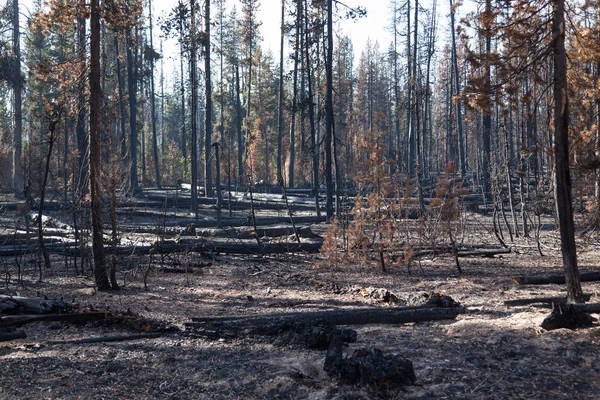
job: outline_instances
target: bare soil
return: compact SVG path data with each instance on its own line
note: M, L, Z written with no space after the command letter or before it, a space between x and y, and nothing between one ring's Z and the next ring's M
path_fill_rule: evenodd
M81 306L133 312L150 320L179 327L181 331L155 338L109 343L79 344L55 344L51 341L70 341L113 334L136 333L129 327L111 324L72 325L65 323L34 323L24 326L28 338L0 343L0 399L380 399L573 399L598 398L600 391L600 327L546 332L539 325L551 310L534 305L507 309L505 300L565 295L564 285L515 285L511 276L562 272L557 232L543 231L544 257L540 257L534 240L520 239L513 246L514 253L490 258L461 258L464 274L458 274L452 258L440 257L414 262L409 274L405 265L395 265L386 274L371 266L351 265L314 269L318 257L300 254L273 256L182 255L180 263L212 263L189 274L172 274L153 269L148 278L148 290L144 290L142 269L149 259L144 256L129 259L118 273L121 291L97 293L90 277L77 276L55 256L52 269L43 270L43 282L37 282L37 265L28 265L22 286L3 278L0 294L38 296L73 301ZM394 307L361 294L360 288L386 288L400 298L399 306L412 294L431 291L448 294L469 309L455 320L394 325L353 326L359 339L346 350L350 355L355 348L380 348L386 353L400 354L414 362L417 384L398 391L384 392L366 387L341 385L323 372L325 353L265 337L245 337L210 340L186 335L183 324L195 316L240 315L372 307ZM578 243L581 272L598 270L598 238L593 235ZM584 282L584 292L592 294L591 302L598 302L599 282ZM468 240L478 243L494 241L491 234L481 231ZM14 271L11 259L0 260L0 271Z

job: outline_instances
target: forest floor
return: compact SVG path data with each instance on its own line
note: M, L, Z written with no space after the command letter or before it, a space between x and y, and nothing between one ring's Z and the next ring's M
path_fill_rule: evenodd
M513 253L487 258L462 258L463 275L459 275L450 256L415 261L409 275L406 266L391 266L386 274L373 266L341 265L331 268L315 268L317 255L248 256L195 254L183 262L204 264L189 274L172 274L153 269L148 277L148 290L144 289L142 266L148 263L148 256L132 257L118 272L121 291L96 292L91 277L77 276L56 255L51 269L44 269L42 283L33 264L26 267L22 286L7 280L4 272L14 267L8 259L0 260L1 283L0 294L59 298L99 310L130 311L156 323L178 327L182 330L153 338L107 343L74 343L81 339L138 331L116 324L91 323L83 326L60 322L37 322L23 326L28 338L0 343L0 399L379 399L572 399L597 398L600 391L600 326L577 330L544 331L539 325L551 310L533 305L509 308L504 305L505 300L565 295L565 285L517 285L510 280L514 276L561 273L558 232L544 229L542 239L545 256L540 257L534 240L520 239L512 245ZM410 295L433 291L449 295L468 309L455 320L389 325L352 326L359 338L344 351L350 355L355 348L380 348L386 354L400 354L413 362L417 383L395 391L384 392L367 387L341 385L323 372L324 352L281 341L275 337L199 338L186 334L182 325L194 316L240 315L379 307L387 308L403 305ZM593 233L578 241L581 272L598 271L600 256L599 237ZM399 303L391 306L364 295L360 288L385 288L397 296ZM490 224L489 217L470 214L482 231L472 233L471 242L494 244L494 237L483 229ZM599 302L600 282L583 282L584 292L592 294L591 302Z

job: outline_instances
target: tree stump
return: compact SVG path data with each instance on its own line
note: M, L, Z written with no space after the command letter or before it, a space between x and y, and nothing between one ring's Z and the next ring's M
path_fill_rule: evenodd
M566 304L562 305L557 305L549 316L545 318L541 325L541 327L548 331L563 328L571 329L573 330L579 328L590 327L597 319L592 317L587 313L576 307L576 305L570 304Z
M411 361L399 355L384 355L380 349L367 349L363 348L355 350L351 357L344 357L342 352L343 338L339 334L332 338L325 360L324 369L331 378L338 378L342 384L370 386L384 391L397 389L403 386L415 384L416 378L414 369Z

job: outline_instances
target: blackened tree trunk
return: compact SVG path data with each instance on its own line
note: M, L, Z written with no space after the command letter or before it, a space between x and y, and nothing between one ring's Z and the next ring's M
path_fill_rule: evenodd
M152 15L152 1L150 0L148 4L149 10L149 25L150 47L151 51L149 53L150 62L151 94L150 98L151 102L151 109L152 139L153 152L155 175L155 182L158 188L161 188L161 180L159 158L157 129L155 97L155 83L154 79L155 61L155 54L153 46L153 33L152 26L153 28Z
M600 157L600 97L597 97L595 101L596 109L596 123L597 127L595 136L594 147L594 152L596 157ZM595 170L595 196L597 207L600 207L600 169ZM596 62L596 79L600 79L600 62ZM600 20L600 9L598 17ZM600 212L597 208L597 213ZM597 22L600 24L600 21Z
M56 140L56 130L60 117L60 111L55 114L50 116L48 144L48 151L45 166L43 180L41 188L39 212L38 213L38 241L44 260L45 268L51 268L51 263L49 255L44 243L43 230L43 220L44 204L49 172L50 170L51 160L53 147ZM42 274L40 269L39 281L42 282Z
M298 69L299 59L302 59L302 51L300 48L301 39L302 13L302 1L297 1L297 8L295 37L293 81L292 94L292 113L290 126L289 149L289 160L288 183L289 187L294 187L295 185L294 179L295 159L295 142L296 116L298 100Z
M196 43L196 4L195 0L190 0L191 19L190 24L191 47L190 60L191 90L191 179L191 210L198 218L198 192L197 194L198 174L198 145L197 140L198 136L197 127L198 103L198 87L196 65L196 58L197 54Z
M483 190L485 196L490 196L491 190L491 174L490 167L491 149L492 109L487 107L483 111L483 125L482 150L483 154L481 167ZM491 38L492 34L491 27L488 23L485 30L485 54L484 71L485 87L488 96L491 96L491 59ZM486 20L490 21L493 17L492 15L491 0L486 0L486 7L485 12L487 16Z
M325 161L326 198L326 217L328 221L334 217L334 211L333 196L334 190L332 168L333 170L332 151L333 129L333 45L332 0L327 0L327 37L326 60L326 127L324 139Z
M308 108L310 127L311 149L313 158L312 169L312 189L315 202L315 207L317 216L321 215L319 200L319 159L317 135L315 124L314 105L314 98L312 82L312 74L310 54L310 42L308 24L308 17L305 15L305 29L306 39L304 48L306 61L306 71L308 98ZM307 4L305 1L305 7Z
M452 46L452 55L453 65L452 67L456 93L456 95L460 95L460 78L458 66L455 21L455 12L453 0L450 0L450 16L451 24ZM466 171L465 150L464 151L463 130L462 104L459 100L456 104L456 114L457 122L458 140L459 164L461 176L464 176Z
M567 290L567 303L578 303L583 302L583 296L577 262L576 246L575 242L569 162L569 147L568 136L569 110L567 86L567 61L565 47L565 0L553 0L553 21L552 25L554 72L554 116L555 138L554 142L555 174L555 196L561 241L561 246Z
M184 38L184 18L181 11L178 15L178 23L180 35L179 43L180 71L180 77L181 81L180 90L181 114L181 148L184 161L184 180L187 176L188 161L187 144L186 119L185 83L184 72L184 55L185 51ZM181 2L177 9L183 10L184 6Z
M210 0L205 0L205 38L205 91L206 95L205 106L205 141L204 145L205 155L205 193L206 197L213 197L213 185L211 156L212 140L212 108L213 110L212 102L211 62L211 48L210 39L211 41L210 28L211 21L210 14Z
M116 59L116 69L118 85L119 109L120 114L119 116L121 133L121 137L119 139L120 143L120 147L121 157L123 161L127 157L126 136L126 122L124 97L123 84L123 80L121 68L121 64L119 52L119 35L117 31L114 34L114 40Z
M129 29L127 33L126 43L128 84L129 111L130 117L130 180L131 190L134 195L139 191L137 156L138 141L137 126L137 72L135 68L133 56L133 43L131 39L131 29Z
M223 198L222 200L221 183L221 176L220 163L219 148L220 144L216 141L213 145L215 149L215 158L216 162L215 164L216 168L215 171L216 175L215 177L216 181L217 205L217 224L218 228L222 228L222 204Z
M77 112L76 135L78 153L77 154L76 174L77 184L75 188L78 193L80 199L87 191L88 186L86 176L88 160L88 138L86 134L86 99L85 94L86 92L84 80L80 80L79 87L79 91L77 103ZM85 65L86 55L86 43L87 39L86 30L86 22L84 17L80 17L77 21L78 55L81 63ZM85 6L85 2L81 0L78 4L81 15L84 15Z
M414 88L413 83L414 77L412 74L412 58L413 56L411 46L411 1L407 0L407 13L406 20L407 28L406 35L407 49L406 47L408 67L407 104L406 132L407 144L405 151L406 155L405 159L407 163L406 168L407 174L411 176L413 175L414 167L414 138L413 129L414 125L412 120L413 114L413 93Z
M13 150L12 181L14 191L16 196L20 198L24 195L23 188L23 177L21 161L22 151L22 90L21 67L20 38L19 15L19 0L13 0L13 49L16 66L15 73L13 78L14 112Z
M243 156L244 152L243 125L242 108L241 97L240 68L239 61L236 60L235 67L234 66L235 72L236 98L235 97L236 105L236 126L238 150L237 157L237 183L240 184L243 182Z
M90 177L91 199L92 239L92 246L94 262L94 274L97 290L106 290L111 289L106 266L103 239L102 206L101 175L101 154L99 121L101 101L100 72L100 10L99 0L91 0L90 29L90 72L89 76L90 86L90 121L89 125L90 153Z
M282 161L283 133L283 111L284 93L283 74L284 52L285 22L285 0L282 0L281 5L281 16L280 49L279 81L278 117L277 147L277 183L283 186L284 184L283 178Z

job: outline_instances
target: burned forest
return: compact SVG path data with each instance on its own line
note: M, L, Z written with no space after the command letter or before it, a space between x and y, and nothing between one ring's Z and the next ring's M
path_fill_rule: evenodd
M438 399L565 399L598 397L600 388L600 3L596 0L576 1L300 0L8 0L0 3L0 399Z

